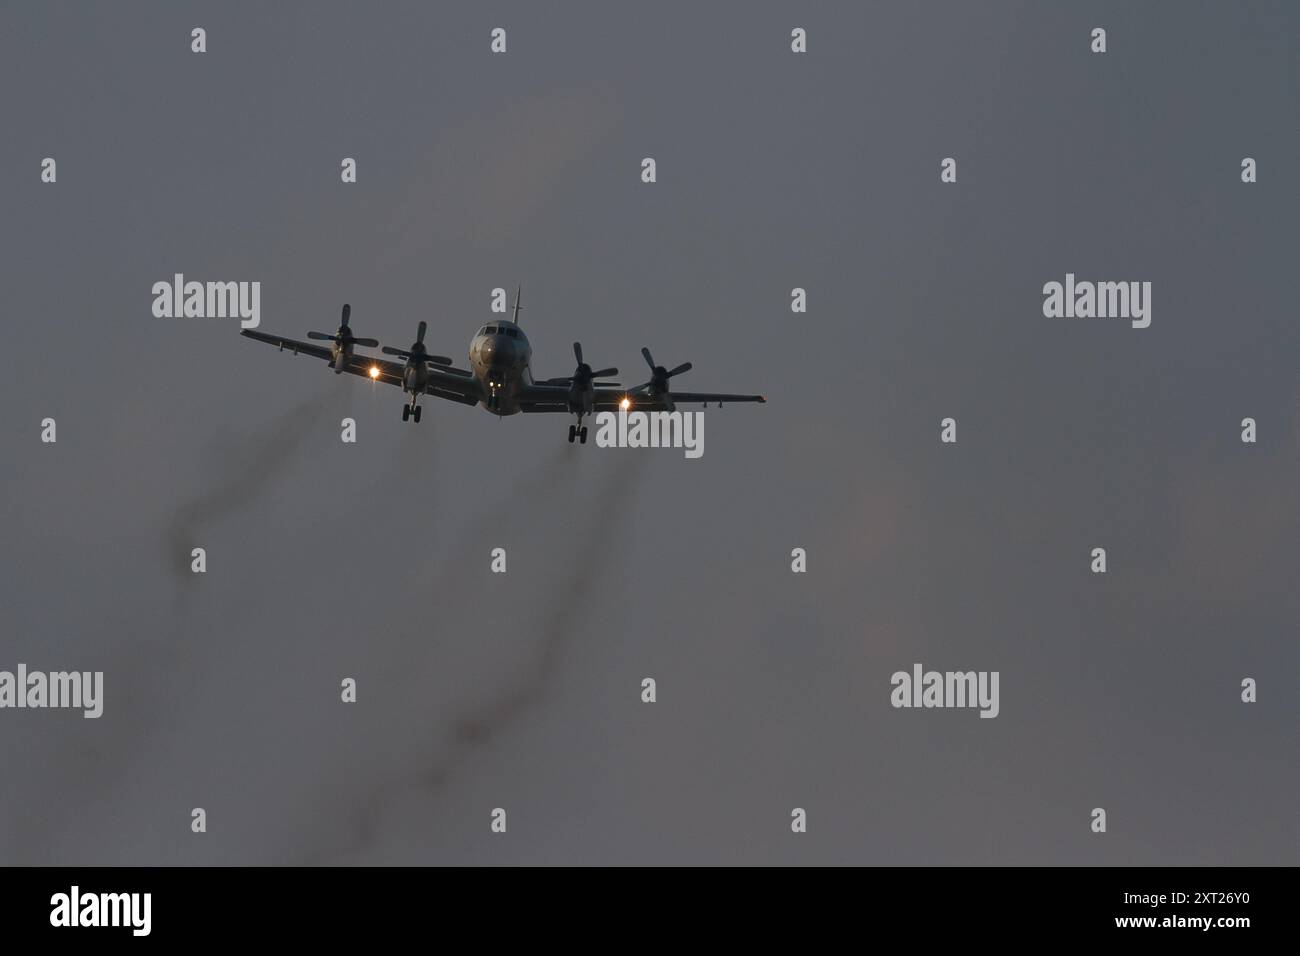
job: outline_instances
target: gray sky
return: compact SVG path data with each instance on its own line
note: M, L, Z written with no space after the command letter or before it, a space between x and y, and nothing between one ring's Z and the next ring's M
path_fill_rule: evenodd
M869 863L1296 864L1297 753L1298 337L1294 302L1299 14L1293 4L894 4L492 4L10 5L0 37L2 276L8 314L2 668L104 670L104 715L0 710L0 860L9 863ZM524 320L540 377L570 373L572 342L639 382L643 344L697 389L766 392L769 405L708 411L705 457L568 446L562 416L510 417L430 400L420 426L400 422L401 395L240 338L236 320L153 318L151 285L179 271L196 280L261 280L263 331L332 329L346 300L357 332L404 348L423 318L432 350L463 358L495 287L524 283ZM1001 714L890 708L890 675L919 661L931 669L1000 671ZM1041 287L1065 277L1152 281L1152 326L1043 317ZM207 575L188 573L190 546L208 549ZM509 573L489 574L489 551L508 548ZM1107 548L1109 573L1089 574L1089 551ZM508 29L509 53L487 52L494 26ZM808 288L808 315L789 312L793 286ZM509 833L488 832L492 807L508 809ZM808 29L809 53L789 52L791 27ZM342 676L359 680L357 704L338 701ZM1241 157L1258 159L1259 183L1240 183ZM339 183L342 157L358 159L358 184ZM958 184L938 182L944 156L958 158ZM957 445L938 442L944 416L959 420ZM339 442L341 417L358 420L358 444ZM208 29L208 53L189 52L191 27ZM1092 27L1108 29L1107 54L1088 52ZM657 158L658 183L639 182L641 157ZM1244 416L1259 420L1258 444L1238 440ZM790 834L794 806L808 809L808 834ZM794 546L808 549L808 574L789 571ZM658 703L640 703L642 677L658 680ZM58 183L38 181L44 156L57 158ZM44 417L58 420L58 444L39 443ZM189 833L195 806L207 809L209 833ZM1238 699L1246 676L1259 680L1258 704ZM1096 806L1107 808L1108 833L1088 831Z

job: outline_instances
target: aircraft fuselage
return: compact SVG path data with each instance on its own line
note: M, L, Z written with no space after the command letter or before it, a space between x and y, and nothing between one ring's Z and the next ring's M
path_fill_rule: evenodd
M532 350L527 338L516 323L504 320L496 320L480 328L470 342L469 355L470 368L479 384L483 397L480 403L486 410L499 416L512 415L521 411L517 396L523 386L532 384L530 365Z

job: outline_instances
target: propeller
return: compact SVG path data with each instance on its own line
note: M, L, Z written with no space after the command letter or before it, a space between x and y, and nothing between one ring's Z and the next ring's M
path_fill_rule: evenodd
M427 323L423 320L418 323L417 338L409 350L404 350L387 346L383 347L381 351L386 354L398 356L414 361L423 361L442 366L449 366L453 364L452 358L427 353L423 340L427 330Z
M690 370L694 366L689 362L684 363L670 370L656 364L648 348L642 347L641 352L652 373L651 380L636 388L648 388L653 392L659 394L666 394L669 390L668 380L675 376Z
M573 376L551 379L546 383L555 385L566 384L577 386L579 390L585 390L588 386L610 387L619 388L618 383L606 382L594 382L595 379L619 374L618 369L613 367L593 371L590 365L584 361L582 348L580 342L574 342L573 346L575 357L578 363Z
M360 338L353 336L349 323L351 309L350 304L344 304L342 308L341 324L337 332L332 335L315 331L307 331L308 339L331 341L342 347L357 345L368 347L379 347L379 342L372 338Z

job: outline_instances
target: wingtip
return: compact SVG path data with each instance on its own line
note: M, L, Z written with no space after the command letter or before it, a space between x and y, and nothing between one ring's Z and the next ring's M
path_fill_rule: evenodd
M766 396L760 395L758 398L759 403L764 403L764 405L767 401Z

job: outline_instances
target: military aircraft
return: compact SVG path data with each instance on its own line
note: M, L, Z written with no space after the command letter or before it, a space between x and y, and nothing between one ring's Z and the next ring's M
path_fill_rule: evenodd
M692 369L690 361L669 369L656 363L647 347L640 350L651 372L648 382L626 389L615 382L597 381L619 374L615 367L594 370L585 360L580 342L573 345L577 366L570 376L533 381L531 370L532 349L519 324L520 290L516 292L511 321L495 320L481 327L469 342L468 369L455 368L452 358L428 353L424 341L428 323L419 321L416 340L407 350L384 346L382 352L405 360L401 363L356 353L355 346L377 347L376 339L355 337L349 325L351 305L343 305L341 324L333 335L309 330L307 338L331 343L325 347L245 328L240 335L325 360L336 374L349 373L400 387L409 398L402 411L403 421L421 421L420 397L429 395L470 406L479 405L496 416L546 412L574 414L577 422L569 426L568 441L586 443L588 432L584 417L604 410L672 411L681 403L765 402L763 395L673 391L669 380Z

